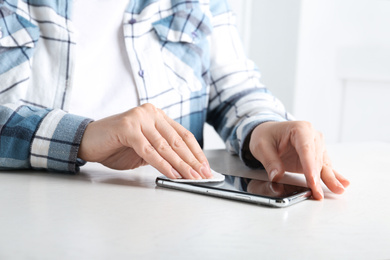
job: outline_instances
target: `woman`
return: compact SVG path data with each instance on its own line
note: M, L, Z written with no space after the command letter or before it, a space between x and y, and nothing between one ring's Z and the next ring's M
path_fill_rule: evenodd
M245 57L234 23L234 18L225 0L197 1L169 0L124 0L107 3L103 1L55 1L33 0L26 2L18 0L0 0L0 24L2 35L0 42L0 103L1 147L0 158L1 168L27 168L74 172L86 161L98 162L115 169L132 169L149 163L170 178L184 178L195 179L211 177L210 167L201 149L203 141L203 126L206 121L214 127L224 140L229 151L236 154L250 167L265 167L271 181L278 181L286 171L303 173L315 199L323 199L320 178L334 193L342 193L350 183L333 169L327 154L322 136L309 123L293 121L282 105L259 81L260 75L254 64ZM80 60L75 62L77 47Z

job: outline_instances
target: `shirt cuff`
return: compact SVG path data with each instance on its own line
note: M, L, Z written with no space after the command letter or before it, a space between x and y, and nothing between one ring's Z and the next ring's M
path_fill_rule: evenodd
M263 164L258 160L254 157L249 148L250 138L251 140L251 135L254 129L259 125L266 122L281 122L286 121L286 119L281 117L276 117L272 120L258 121L254 121L250 123L243 127L243 129L241 133L241 137L243 141L244 140L241 144L239 156L246 166L250 167L251 168L264 168Z
M70 114L58 109L56 109L48 113L39 126L32 141L30 159L31 167L38 169L45 169L64 172L75 173L79 171L79 167L83 164L77 157L82 137L87 126L93 120L86 118Z

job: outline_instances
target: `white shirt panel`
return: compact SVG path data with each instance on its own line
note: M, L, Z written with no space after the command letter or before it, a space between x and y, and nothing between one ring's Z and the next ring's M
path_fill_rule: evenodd
M74 77L72 95L69 112L75 114L95 119L99 119L128 110L138 105L138 97L133 76L128 58L124 40L122 23L123 19L123 15L129 0L115 0L115 6L112 1L104 0L77 0L74 2L73 17L73 21L77 36L76 55Z

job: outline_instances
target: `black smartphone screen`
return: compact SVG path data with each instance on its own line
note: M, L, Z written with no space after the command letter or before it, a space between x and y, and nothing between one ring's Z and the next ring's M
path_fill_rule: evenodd
M190 185L219 189L219 190L224 189L223 190L250 194L254 195L258 195L263 197L278 198L284 198L293 196L300 193L305 192L309 190L307 187L278 183L267 181L257 180L248 178L232 176L227 176L226 174L224 182L220 182L212 183L214 182L204 183L190 183Z

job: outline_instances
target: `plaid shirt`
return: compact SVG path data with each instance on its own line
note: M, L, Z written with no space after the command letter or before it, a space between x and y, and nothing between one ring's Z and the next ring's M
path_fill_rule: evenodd
M254 64L245 57L234 22L234 18L225 0L130 0L124 14L123 29L127 50L141 105L149 102L164 110L167 114L192 132L199 142L203 144L203 126L206 121L213 126L225 141L229 151L238 154L251 165L250 154L244 141L256 125L266 121L286 121L289 117L283 106L259 81L260 75ZM71 19L72 1L34 0L0 0L0 169L29 168L76 172L80 164L77 158L78 148L89 119L66 113L72 87L72 75L74 58L75 35Z

